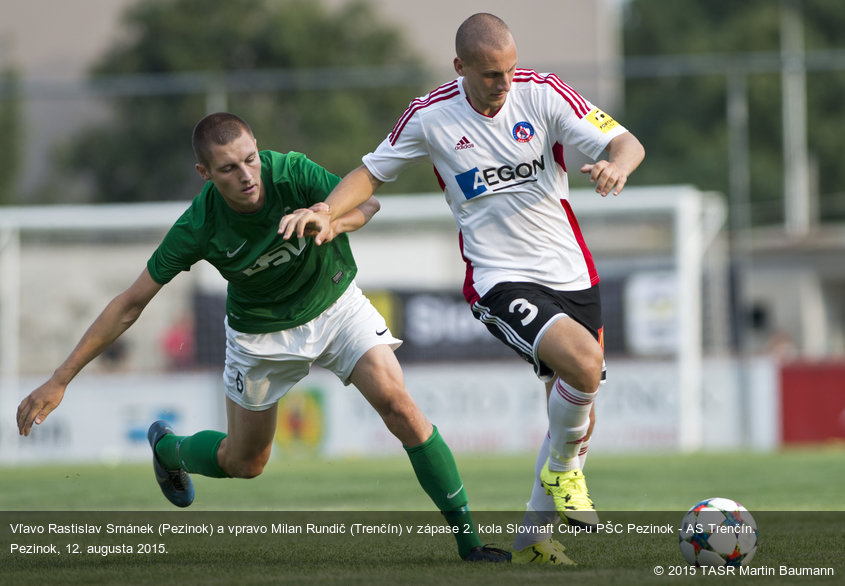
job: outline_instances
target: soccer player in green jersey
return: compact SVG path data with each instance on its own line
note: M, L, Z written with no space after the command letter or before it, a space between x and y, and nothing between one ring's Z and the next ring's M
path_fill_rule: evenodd
M148 303L171 279L203 258L215 267L228 282L224 379L228 433L208 429L189 436L176 436L164 421L153 422L148 433L156 478L166 498L182 508L193 503L194 491L189 472L217 478L250 478L261 474L270 457L277 416L277 402L317 363L358 388L406 450L420 484L453 528L461 559L469 561L509 561L510 553L481 544L467 505L468 501L451 450L408 393L393 349L401 343L390 332L384 320L353 282L357 271L346 233L360 228L378 211L379 203L374 197L333 221L327 241L318 246L310 237L317 233L305 225L294 235L279 233L283 216L303 210L329 211L323 200L341 180L301 154L260 151L248 123L231 113L206 115L194 128L193 141L198 173L207 183L166 235L135 282L106 306L70 354L49 379L21 402L16 415L20 434L27 435L59 405L71 380L134 323Z

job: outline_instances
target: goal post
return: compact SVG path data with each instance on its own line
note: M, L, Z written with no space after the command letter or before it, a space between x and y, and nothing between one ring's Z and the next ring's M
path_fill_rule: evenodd
M625 217L632 223L637 223L637 216L653 217L671 225L671 235L663 243L672 262L676 289L676 305L675 312L677 339L674 358L677 374L678 422L678 448L688 451L701 449L703 437L702 410L702 361L704 353L702 325L704 319L703 294L704 256L724 225L726 218L725 204L716 195L703 193L691 186L642 187L629 187L615 199L593 197L592 193L582 194L575 206L576 212L588 231L591 220L605 214ZM614 246L618 249L624 248L624 241L617 241ZM614 251L602 251L606 255Z

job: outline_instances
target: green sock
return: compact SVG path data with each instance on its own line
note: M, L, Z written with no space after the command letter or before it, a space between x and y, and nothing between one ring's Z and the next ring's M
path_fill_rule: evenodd
M156 445L156 454L164 468L170 470L183 469L188 472L216 478L226 478L230 476L220 468L217 458L217 451L222 440L227 436L220 431L206 430L197 433L191 436L178 436L170 434L163 436Z
M452 453L435 426L432 435L420 445L405 448L420 484L444 516L451 527L456 528L455 537L457 542L460 557L464 558L472 548L482 545L467 505L468 499Z

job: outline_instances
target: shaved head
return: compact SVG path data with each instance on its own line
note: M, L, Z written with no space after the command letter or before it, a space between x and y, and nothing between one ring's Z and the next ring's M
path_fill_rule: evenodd
M198 122L193 131L192 144L197 162L206 167L208 166L212 145L226 145L237 139L244 132L254 137L251 128L245 121L236 115L225 112L219 112L208 115Z
M466 19L459 27L456 36L456 56L464 62L473 62L479 54L487 50L502 50L515 43L512 35L506 23L497 16L487 13L477 13Z

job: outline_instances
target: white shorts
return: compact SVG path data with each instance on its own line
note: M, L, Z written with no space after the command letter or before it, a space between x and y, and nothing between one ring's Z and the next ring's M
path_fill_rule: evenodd
M269 408L281 399L291 388L308 374L313 362L336 374L344 384L349 384L349 378L356 364L367 351L376 346L386 344L395 349L403 342L392 335L384 319L353 282L338 300L317 317L303 325L273 333L251 334L235 331L226 323L226 359L223 377L226 395L237 404L249 410L260 411Z

